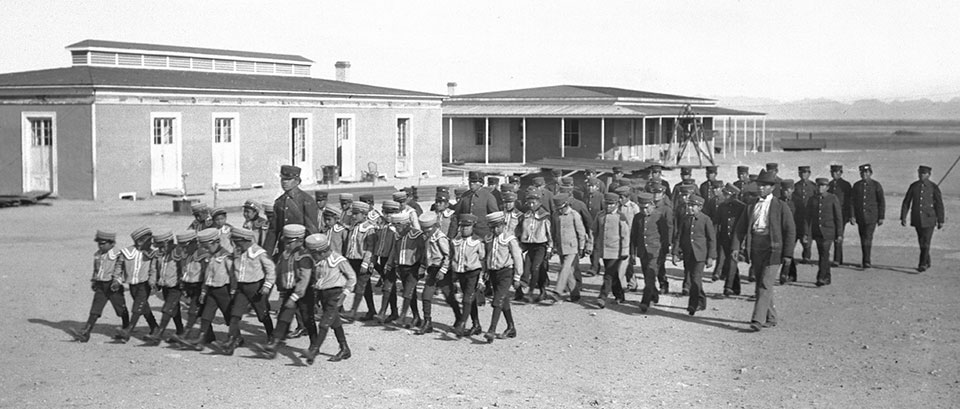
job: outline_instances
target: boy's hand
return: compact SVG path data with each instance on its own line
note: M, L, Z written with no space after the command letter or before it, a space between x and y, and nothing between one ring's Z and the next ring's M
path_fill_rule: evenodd
M90 287L92 291L96 291L96 283L97 282L91 281L91 285Z
M110 290L115 292L120 290L122 287L122 285L117 281L115 280L111 282L110 286Z
M283 308L288 309L294 309L296 306L296 301L295 301L291 298L287 298L283 305Z

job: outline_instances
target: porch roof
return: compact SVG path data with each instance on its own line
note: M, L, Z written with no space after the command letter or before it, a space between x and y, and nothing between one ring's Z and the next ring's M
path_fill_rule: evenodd
M461 103L452 104L444 103L442 108L444 117L482 118L487 117L521 117L540 118L583 117L598 118L605 117L636 118L655 118L664 117L673 118L679 115L684 107L677 105L645 105L601 104L499 104L479 103L475 104ZM693 106L693 111L700 116L761 116L766 114L756 112L743 111L714 106Z

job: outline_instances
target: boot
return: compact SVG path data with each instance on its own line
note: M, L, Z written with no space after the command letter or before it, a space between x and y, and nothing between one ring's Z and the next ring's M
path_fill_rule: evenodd
M474 322L474 323L471 328L469 334L471 336L481 335L483 333L482 326L478 323L480 322Z
M143 338L145 342L144 345L149 346L156 346L160 344L163 330L158 327L152 331Z
M462 338L465 334L466 333L465 326L465 322L461 322L459 321L455 323L454 328L454 332L457 338Z
M309 365L313 365L315 361L316 356L319 352L319 346L311 345L304 353L303 355L307 364Z
M265 344L254 343L255 346L259 351L264 358L272 360L276 357L279 345L282 341L275 338L271 338L269 342Z
M489 331L485 333L484 332L484 337L487 341L488 343L492 343L497 336L495 332L496 331Z
M331 362L336 362L348 359L352 356L349 348L346 342L340 342L340 349L337 354L327 360Z
M359 321L370 321L374 319L376 315L374 311L373 310L369 310L364 316L359 319Z
M120 330L119 330L117 334L113 338L118 341L120 343L126 343L130 340L131 336L132 328L124 328Z
M415 335L423 335L427 333L433 333L432 320L428 316L416 330Z
M82 329L78 330L74 329L70 329L71 334L74 338L74 340L78 342L85 343L89 341L91 332L93 327L90 323L86 323Z
M229 356L233 355L234 351L241 343L241 338L232 336L229 336L226 341L214 341L212 344L224 354Z
M511 325L501 334L501 338L515 338L517 335L517 331L515 327Z
M210 335L209 329L205 330L202 330L198 333L196 338L183 340L180 341L185 348L190 349L197 351L202 351L204 348L204 344L207 339L209 333Z

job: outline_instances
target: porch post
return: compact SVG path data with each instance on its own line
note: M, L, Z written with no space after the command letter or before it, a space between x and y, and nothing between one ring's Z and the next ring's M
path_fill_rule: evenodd
M485 163L489 165L489 156L490 136L489 138L490 132L490 128L489 117L485 117Z
M453 119L451 116L448 120L448 162L453 163L453 124Z
M527 161L526 152L527 154L527 142L526 138L527 134L526 123L526 119L524 116L522 119L522 160L525 165Z
M561 118L560 125L560 138L561 158L564 158L565 156L564 136L565 132L565 118Z
M755 116L753 119L753 153L756 153L757 151L758 136L757 129L757 120Z
M733 157L736 158L737 156L737 121L736 117L731 117L732 123L733 121L732 137L732 141L731 148L732 146Z
M762 123L761 144L761 151L765 151L765 140L766 128L765 124L766 122L766 118L765 115L762 119Z
M601 121L600 144L600 156L601 160L606 158L605 157L605 118L601 117Z
M646 118L644 117L642 118L641 119L641 131L642 135L641 136L642 156L642 160L645 161L646 159Z
M727 122L728 118L726 116L723 120L723 129L722 133L723 139L723 145L722 150L723 158L726 158L727 146Z
M743 131L743 153L745 158L747 154L747 135L748 137L747 130L748 132L747 126L748 128L747 118L744 118Z

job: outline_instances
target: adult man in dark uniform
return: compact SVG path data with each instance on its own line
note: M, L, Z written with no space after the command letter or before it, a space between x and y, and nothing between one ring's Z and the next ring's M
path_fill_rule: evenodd
M646 190L653 195L653 201L656 212L661 213L661 217L657 218L658 227L667 233L660 238L662 238L659 255L657 258L657 279L661 294L665 294L669 293L669 282L667 278L665 262L671 246L675 227L674 222L674 215L673 204L666 195L666 187L662 184L652 182L647 184Z
M486 223L485 215L499 210L496 200L489 190L482 188L483 178L482 172L472 171L468 173L469 185L469 189L460 196L457 204L454 208L455 214L454 218L458 219L460 215L467 214L473 214L477 219L475 226L473 231L479 236L484 237L489 233L489 229ZM459 221L451 220L451 225L458 225Z
M619 181L624 177L624 173L621 166L613 166L612 169L612 177L610 183L608 183L606 187L608 189L605 191L612 193L616 188L620 186Z
M873 170L871 164L864 164L859 167L861 179L853 185L850 204L853 217L850 223L857 224L862 250L862 262L861 267L864 269L871 268L871 251L873 237L876 227L882 226L885 213L885 201L883 189L880 183L872 179Z
M662 167L659 165L652 165L649 169L650 173L649 182L660 183L664 188L664 192L671 192L671 186L669 182L662 178Z
M723 202L718 207L716 213L713 217L713 221L716 227L718 255L716 267L713 274L714 282L721 277L724 279L724 296L739 295L741 290L737 259L734 255L740 248L741 237L737 235L735 230L739 224L739 220L743 215L746 205L738 199L740 191L733 184L727 184L722 191Z
M836 267L843 264L843 239L846 223L852 219L850 205L852 185L842 178L843 170L843 165L831 165L830 170L832 179L829 183L828 192L836 196L841 206L844 224L838 226L836 239L834 243L834 254L832 266Z
M717 166L707 166L705 168L706 180L700 184L699 189L700 195L705 201L709 201L712 198L716 196L714 189L714 185L717 180L718 168ZM721 182L720 187L724 186Z
M280 172L281 186L284 191L274 202L274 218L270 225L271 229L264 242L264 247L268 255L273 255L278 249L278 241L282 234L283 227L289 224L299 224L305 227L308 235L319 232L318 221L319 210L315 198L299 189L301 168L295 166L283 165Z
M932 171L931 167L920 165L918 171L918 181L912 183L908 189L901 207L901 224L906 227L907 221L907 212L910 211L910 224L916 229L920 250L920 257L917 271L922 272L931 267L930 248L934 227L942 229L945 218L941 192L938 185L929 180Z
M738 180L732 183L737 188L742 191L745 185L750 182L749 173L749 166L737 166L737 178Z
M756 292L757 296L750 326L756 332L765 327L774 327L777 323L777 316L773 298L773 285L781 264L790 261L794 252L796 229L792 215L787 204L781 201L773 194L774 186L779 183L773 172L762 172L757 179L760 191L760 199L748 207L737 230L740 235L745 238L745 251L757 278Z
M817 244L819 265L816 282L817 286L829 285L831 281L831 274L830 247L836 239L838 232L844 223L839 198L827 192L830 180L823 178L817 178L816 182L818 189L817 193L811 198L807 206L803 238L803 242L809 244L811 237Z
M810 200L818 190L817 185L813 182L809 180L811 173L810 166L798 166L799 181L794 184L794 191L791 199L794 203L795 214L794 212L795 224L800 230L807 223L806 219L807 215L806 211ZM797 239L802 241L802 259L802 263L807 264L810 262L811 254L810 240L804 241L802 235L798 235Z
M796 214L795 202L791 198L793 194L795 186L793 179L783 179L780 184L781 188L781 195L779 198L783 203L787 205L790 210L791 214ZM792 258L787 262L782 264L779 283L782 285L788 281L793 282L797 282L797 274L796 261ZM753 274L754 272L751 268L749 281L754 282Z
M697 311L706 310L706 298L703 288L702 277L704 269L713 267L713 262L716 258L716 232L713 222L700 211L704 202L702 198L694 194L689 197L686 202L687 211L678 225L678 231L675 235L671 251L674 257L673 264L676 265L676 260L682 257L684 265L685 274L689 282L689 299L687 309L689 315L693 316Z

